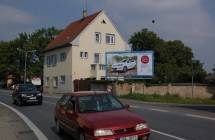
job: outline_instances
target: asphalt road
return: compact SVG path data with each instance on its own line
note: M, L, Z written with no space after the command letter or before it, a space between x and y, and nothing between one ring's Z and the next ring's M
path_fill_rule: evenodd
M215 106L205 106L183 105L154 104L144 103L135 101L121 100L126 104L130 104L132 111L137 113L142 116L148 123L152 131L151 135L150 140L215 140ZM28 105L20 107L12 104L11 96L10 91L0 90L0 101L8 105L13 107L22 113L32 121L44 134L48 139L53 140L68 140L73 138L67 134L62 137L58 136L56 132L54 121L54 108L55 104L58 99L57 97L44 97L44 101L42 106L36 105Z

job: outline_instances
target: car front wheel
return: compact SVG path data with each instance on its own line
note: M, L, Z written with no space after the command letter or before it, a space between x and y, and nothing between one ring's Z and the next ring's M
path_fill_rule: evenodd
M79 135L79 140L85 140L85 136L83 132L80 132Z

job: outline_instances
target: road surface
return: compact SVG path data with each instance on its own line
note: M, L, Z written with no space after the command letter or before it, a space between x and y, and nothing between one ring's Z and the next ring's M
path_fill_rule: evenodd
M215 106L207 106L185 105L161 104L144 103L135 101L122 100L124 104L129 104L132 111L140 115L146 120L152 131L151 135L150 140L215 140ZM67 134L61 137L56 134L56 130L54 120L54 109L56 101L60 98L54 97L45 96L43 101L43 105L28 105L20 107L21 106L16 106L12 104L11 95L11 91L0 90L0 102L4 103L14 108L20 112L24 115L30 120L31 120L34 125L38 127L38 128L48 139L53 140L70 140L73 138Z

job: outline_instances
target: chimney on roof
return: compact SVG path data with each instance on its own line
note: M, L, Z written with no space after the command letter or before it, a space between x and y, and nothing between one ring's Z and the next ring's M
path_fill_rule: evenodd
M83 18L87 17L87 10L83 10Z
M83 2L84 5L83 6L83 18L87 17L87 0L83 0L84 4Z

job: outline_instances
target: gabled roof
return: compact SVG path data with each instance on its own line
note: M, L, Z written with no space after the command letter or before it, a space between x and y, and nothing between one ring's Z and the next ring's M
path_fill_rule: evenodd
M45 50L46 51L47 51L59 48L68 44L74 40L89 24L90 23L102 12L100 11L98 12L97 12L84 18L78 20L73 22L66 27L56 38L49 43Z

